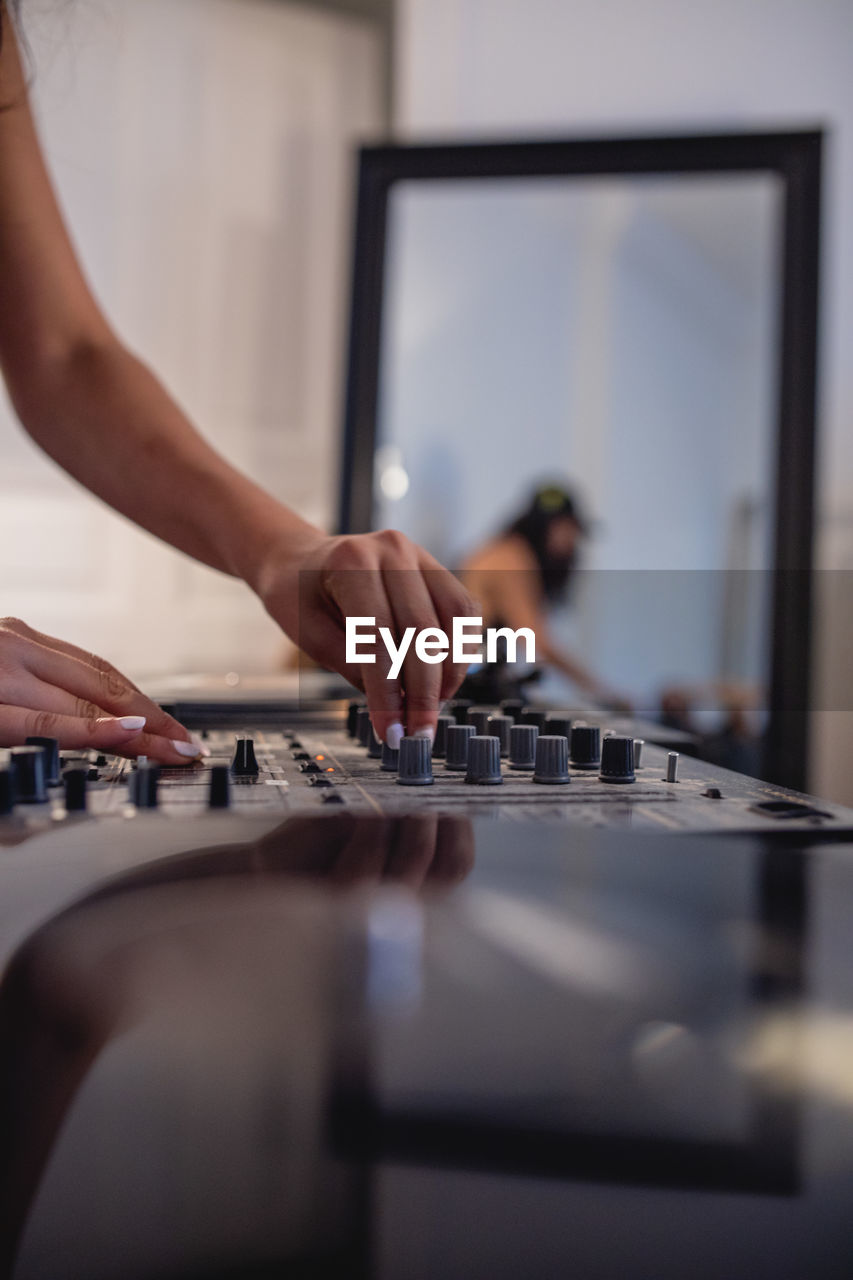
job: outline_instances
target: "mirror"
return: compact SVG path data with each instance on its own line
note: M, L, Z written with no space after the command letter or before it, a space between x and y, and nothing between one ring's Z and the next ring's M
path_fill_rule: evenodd
M810 562L813 387L809 398L809 346L814 357L814 280L798 291L794 272L815 268L817 228L796 221L795 150L814 148L817 134L789 135L785 163L772 150L780 135L694 139L377 149L363 152L355 276L343 512L344 528L398 528L455 568L521 516L538 485L559 484L575 498L586 523L567 606L552 612L553 636L646 714L657 714L671 691L688 691L693 726L712 738L721 688L740 690L756 751L723 763L801 785L805 746L791 731L805 697L802 627L798 633L800 675L779 677L796 637L779 632L783 612L806 606ZM542 690L555 700L571 698L572 688L551 675ZM785 380L799 375L799 418L793 423ZM791 322L801 349L792 353ZM792 234L801 238L792 264Z

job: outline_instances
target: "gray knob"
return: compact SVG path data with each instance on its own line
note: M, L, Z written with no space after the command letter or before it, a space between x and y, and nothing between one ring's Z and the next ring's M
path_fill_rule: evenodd
M43 748L36 746L20 746L12 748L9 754L9 761L14 781L16 799L23 803L44 803L47 799L46 778Z
M476 734L481 736L487 734L487 724L490 717L493 713L491 708L471 707L467 713L467 723L474 726Z
M435 738L433 743L432 752L433 758L442 758L446 755L447 731L449 727L456 724L455 717L448 715L440 715L437 719Z
M347 733L350 738L356 738L357 734L358 717L358 713L365 704L357 701L350 701L348 705L346 723L346 729Z
M373 759L380 759L382 756L382 749L383 745L377 736L371 724L367 743L368 751L368 758Z
M65 770L62 778L64 790L64 805L66 812L84 812L87 807L88 768L76 766Z
M545 724L547 716L547 711L528 706L525 706L517 719L517 723L535 725L542 734L545 730Z
M633 738L613 734L605 737L601 747L600 781L604 782L617 783L633 783L635 779L633 759Z
M369 737L371 729L370 713L366 706L361 706L358 711L356 718L356 735L357 739L362 746L367 747L369 743Z
M157 765L146 762L138 764L130 779L130 800L138 808L153 809L157 807L158 801L158 788L160 771Z
M432 742L427 737L405 737L400 741L397 783L404 786L424 786L433 784L431 753Z
M531 771L535 768L536 747L539 731L535 725L516 725L512 727L510 734L510 751L509 760L511 769L522 771Z
M468 759L465 781L470 784L485 785L494 785L503 784L500 765L500 740L494 735L475 735L470 740L468 746Z
M386 743L382 744L381 761L381 770L388 772L397 772L399 764L399 749L393 749Z
M509 756L510 740L510 733L514 723L512 716L492 714L487 721L486 733L499 738L501 758Z
M448 727L447 734L446 769L456 771L465 771L467 767L468 747L471 738L475 736L475 727L470 724L460 725L456 724Z
M502 713L511 717L514 721L518 719L525 705L521 699L508 698L501 701L499 705Z
M533 782L545 784L567 784L570 780L568 769L569 750L567 737L560 735L540 735L537 740L534 778Z
M678 779L679 752L668 752L667 757L666 781L670 783L676 783Z
M452 700L446 704L446 712L454 717L457 724L464 725L468 723L467 716L468 709L474 704L471 699L457 699Z
M633 742L633 750L634 766L635 770L641 767L641 758L642 750L645 744L645 740L635 738Z
M572 722L570 718L556 714L549 714L546 719L545 726L542 732L548 735L552 735L564 736L568 739L570 738Z
M60 769L59 742L55 738L30 736L25 739L27 745L40 747L44 753L45 769L45 778L47 786L56 786L60 784Z
M230 805L230 771L226 765L213 765L210 770L208 797L208 808L213 809L227 809Z
M585 770L594 770L599 768L601 750L600 739L600 728L596 726L585 726L573 725L571 733L571 763L574 768Z

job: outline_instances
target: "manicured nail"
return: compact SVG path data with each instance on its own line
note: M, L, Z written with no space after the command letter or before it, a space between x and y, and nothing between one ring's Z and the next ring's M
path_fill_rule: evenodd
M142 716L128 716L119 718L118 722L124 730L133 730L138 731L144 728L146 721L146 717Z
M197 746L198 754L206 758L210 756L210 750L199 736L195 734L191 734L190 741Z
M176 752L183 756L196 759L201 753L199 747L193 742L189 742L181 740L172 740L172 745Z
M403 725L399 722L393 722L386 731L385 740L388 747L392 750L398 750L400 742L405 735L405 730Z
M425 738L433 742L435 735L434 727L428 726L417 729L412 736L416 738Z

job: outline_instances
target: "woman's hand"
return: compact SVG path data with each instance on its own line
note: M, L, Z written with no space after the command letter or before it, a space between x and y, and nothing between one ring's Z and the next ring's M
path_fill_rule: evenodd
M166 765L184 765L206 753L201 743L105 660L67 643L39 633L15 618L0 619L0 747L23 744L28 735L57 738L61 748L93 748L127 756L145 755Z
M480 610L458 579L426 552L399 532L389 530L368 534L331 537L307 526L271 549L256 580L258 593L269 613L304 652L325 667L335 670L366 694L376 736L395 748L403 734L433 736L440 703L455 692L465 675L466 667L446 661L429 665L418 658L411 643L399 679L387 679L391 663L383 643L375 646L376 662L351 665L345 662L345 618L374 617L376 634L381 626L389 628L398 644L406 628L439 628L450 636L454 616L479 616Z

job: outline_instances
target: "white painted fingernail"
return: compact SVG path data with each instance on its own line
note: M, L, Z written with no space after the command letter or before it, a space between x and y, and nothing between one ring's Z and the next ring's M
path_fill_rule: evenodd
M210 751L201 738L197 734L192 734L190 738L191 742L196 745L198 753L205 758L210 756Z
M128 716L119 718L118 722L125 730L141 730L146 725L146 717L142 716Z
M400 742L405 735L405 730L403 725L398 722L394 722L389 727L385 736L385 742L391 750L398 750Z
M433 742L435 735L435 730L430 726L425 726L415 731L413 735L416 738L425 738Z
M201 754L199 748L194 742L190 742L179 740L172 740L172 745L178 754L191 758L196 758Z

